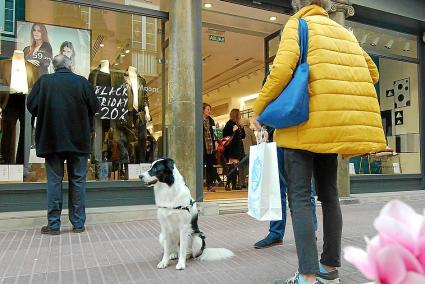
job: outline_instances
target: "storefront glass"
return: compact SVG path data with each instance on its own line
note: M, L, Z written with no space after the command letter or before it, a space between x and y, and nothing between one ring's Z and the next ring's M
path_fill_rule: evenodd
M33 130L36 121L26 110L24 99L39 76L53 72L51 61L54 56L62 52L73 60L72 71L87 78L93 85L102 107L95 119L95 134L92 140L92 151L89 162L88 181L136 180L141 170L158 156L158 141L162 137L163 119L162 109L163 97L163 79L162 20L154 18L44 0L28 0L12 5L17 10L25 10L23 15L14 18L15 31L11 33L2 32L0 66L0 105L2 112L1 121L0 182L46 182L44 159L36 157Z
M418 76L419 70L418 62L417 37L412 35L404 34L358 23L348 22L348 26L352 29L354 34L362 46L371 56L378 67L380 74L380 80L376 87L379 99L381 110L382 121L388 145L394 151L375 153L352 159L350 168L351 174L421 174L420 145L420 134L419 119L420 115L419 100L419 80Z

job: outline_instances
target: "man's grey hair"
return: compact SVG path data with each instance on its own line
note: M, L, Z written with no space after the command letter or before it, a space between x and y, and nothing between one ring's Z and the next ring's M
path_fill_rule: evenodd
M56 55L53 59L53 66L55 71L61 68L64 68L71 69L72 62L71 59L64 55L60 54L58 55Z
M317 5L328 11L331 9L331 1L329 0L292 0L292 5L293 9L297 12L301 9L307 6L312 5Z

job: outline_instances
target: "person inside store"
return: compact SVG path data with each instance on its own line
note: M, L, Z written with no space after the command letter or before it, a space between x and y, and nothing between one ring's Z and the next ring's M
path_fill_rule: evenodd
M245 155L244 151L243 140L245 137L244 127L240 123L241 115L239 109L232 109L230 113L230 119L226 124L223 130L223 137L230 137L231 141L224 151L224 156L228 165L227 170L227 177L225 189L229 191L231 186L232 190L241 189L240 185L238 183L238 164Z
M88 80L71 72L72 60L61 54L54 57L53 62L55 73L42 76L35 84L27 99L27 108L32 115L38 119L35 132L36 148L37 157L45 158L47 181L47 200L48 206L47 210L48 224L41 229L41 234L60 235L61 220L60 220L63 202L62 193L62 183L64 175L64 164L66 160L69 184L69 195L68 200L69 218L73 227L73 232L78 233L84 232L86 219L85 206L86 176L88 160L88 156L91 152L90 136L93 130L93 116L98 112L100 105L93 88Z
M203 105L203 152L205 171L205 177L207 189L210 192L215 192L214 185L215 187L216 183L221 181L221 180L214 165L216 162L216 148L215 143L216 141L214 132L215 122L211 116L211 106L205 102Z
M50 73L48 72L52 59L52 48L48 37L48 33L45 25L37 23L34 23L31 29L30 38L30 45L24 48L24 55L26 60L37 67L38 67L39 71L39 76Z
M60 54L64 55L71 59L72 64L71 65L71 71L74 72L75 72L75 59L76 55L74 47L71 41L66 41L62 43L60 47Z
M375 86L379 78L378 70L371 58L361 47L352 33L329 18L330 0L292 0L292 5L296 13L288 20L283 31L278 51L270 74L253 107L253 111L259 116L267 106L279 96L291 80L300 60L299 22L302 17L307 23L309 36L307 53L307 62L309 66L309 119L301 124L282 129L277 129L273 139L279 148L284 148L284 174L288 189L288 194L298 259L298 269L294 277L287 280L276 280L275 283L299 284L322 283L339 283L339 275L338 268L341 264L342 217L338 194L337 182L338 154L347 157L382 151L387 148ZM311 177L314 176L318 198L321 202L323 215L323 252L319 260L313 221L311 217Z
M239 176L240 184L242 188L247 188L247 178L249 170L249 157L250 147L257 144L256 137L254 132L251 128L251 124L250 119L245 117L241 119L241 125L244 129L245 134L245 138L243 139L244 153L248 157L244 161L244 162L240 164L239 169Z

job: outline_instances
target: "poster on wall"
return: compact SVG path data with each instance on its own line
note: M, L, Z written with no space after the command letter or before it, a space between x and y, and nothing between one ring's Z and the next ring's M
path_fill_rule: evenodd
M399 108L406 107L411 105L410 98L410 78L408 78L404 79L398 80L394 82L394 102L395 108Z
M91 35L89 30L79 29L29 22L17 21L17 49L23 51L26 60L37 67L40 75L53 73L52 59L58 54L62 54L68 56L72 62L71 68L73 72L87 78L90 72L90 45Z
M404 114L402 110L396 110L395 113L395 125L400 126L398 125L403 125L404 123Z

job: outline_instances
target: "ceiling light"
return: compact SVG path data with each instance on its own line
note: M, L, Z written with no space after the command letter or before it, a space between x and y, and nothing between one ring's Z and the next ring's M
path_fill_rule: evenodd
M411 47L410 42L406 42L404 47L403 51L410 51Z
M128 49L126 50L125 51L126 54L130 53L130 50Z
M125 57L125 54L120 54L121 57Z
M102 43L98 46L100 46L102 48L106 45Z
M212 4L210 3L205 3L204 6L206 8L212 8Z
M389 40L385 46L387 49L391 49L394 43L394 40L390 39L392 40Z
M366 42L369 34L364 34L361 39L359 43L362 45L364 45Z
M268 19L271 21L275 21L278 19L276 18L278 17L272 16Z
M116 62L115 64L114 62L114 66L116 66L120 64Z
M376 37L375 39L371 44L371 46L375 46L373 47L377 46L380 40L380 37Z

